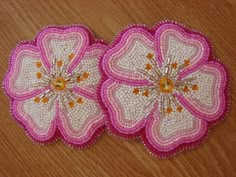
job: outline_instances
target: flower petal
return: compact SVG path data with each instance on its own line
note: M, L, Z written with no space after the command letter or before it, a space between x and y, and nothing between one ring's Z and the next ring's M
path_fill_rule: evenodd
M196 116L208 121L216 120L217 119L223 114L225 106L225 96L224 92L226 88L225 89L227 80L226 73L223 67L219 63L212 61L211 61L202 66L199 70L193 73L189 74L186 78L196 78L193 82L197 84L200 90L182 94L178 96L179 101L191 112Z
M57 117L56 104L53 104L49 109L49 104L40 103L36 103L34 102L34 98L31 98L31 99L19 101L15 100L13 103L12 108L13 113L17 121L18 121L25 127L27 131L33 139L40 142L44 142L50 140L53 136L55 132L56 128L56 119Z
M107 80L102 87L102 98L110 114L111 126L115 128L120 133L125 135L137 133L140 129L144 127L147 119L153 110L156 102L154 101L151 102L152 96L146 97L141 94L134 94L133 91L135 87L123 84L120 84L111 80Z
M36 65L36 62L40 62L41 60L40 53L37 47L27 44L24 45L20 45L17 47L15 49L12 53L10 60L10 64L8 72L6 75L4 82L5 89L8 94L12 97L20 99L26 99L38 94L44 90L44 87L35 87L38 83L42 83L41 82L36 76L37 71L39 70Z
M98 44L94 44L86 49L86 51L83 57L80 61L76 68L73 70L77 72L75 73L79 73L82 75L78 78L81 80L77 80L76 87L82 92L86 92L86 94L95 96L96 98L97 88L99 84L100 84L102 75L99 64L101 55L103 52L106 46L104 45Z
M198 118L193 115L187 110L185 109L181 112L174 111L171 114L161 115L158 110L153 114L152 118L149 119L147 123L145 133L146 131L146 137L147 143L152 151L159 155L165 154L173 155L177 151L182 150L185 148L192 145L197 141L201 140L206 133L207 129L207 122Z
M66 104L66 109L65 106L61 105L60 112L60 118L58 122L58 126L63 137L66 141L74 145L82 146L84 144L89 142L95 133L98 129L104 126L105 122L105 115L101 107L96 100L93 100L89 98L83 97L82 97L78 95L81 99L80 101L76 101L72 106L68 103L64 103Z
M184 64L186 60L188 62L188 66L183 69L180 74L184 74L191 70L192 72L198 69L201 65L207 61L210 53L210 47L207 41L207 39L200 34L189 30L183 27L176 24L170 23L167 22L161 25L157 30L155 35L156 51L158 58L157 58L160 67L164 66L168 60L168 58L171 58L171 63L177 63L179 67L179 65Z
M43 60L45 64L45 66L49 69L55 58L58 60L63 60L61 61L66 62L68 60L73 60L71 63L70 67L67 69L70 71L75 67L76 63L78 63L80 57L82 57L86 48L89 44L89 39L88 30L85 28L81 26L72 26L70 27L49 27L43 30L39 35L37 39L37 44L39 47L42 53Z
M150 62L147 58L148 53L154 56L154 47L153 36L143 29L139 27L130 28L117 37L117 38L111 46L113 46L105 53L103 60L103 65L104 69L108 76L116 80L122 81L126 83L131 83L135 84L135 83L143 85L147 84L148 82L136 69L145 69L145 65Z

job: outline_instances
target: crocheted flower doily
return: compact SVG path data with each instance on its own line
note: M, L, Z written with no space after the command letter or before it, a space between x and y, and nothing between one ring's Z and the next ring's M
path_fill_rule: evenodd
M115 134L126 138L133 137L141 137L145 146L155 155L162 157L172 156L177 152L194 147L203 141L206 136L211 126L223 118L223 114L227 111L228 99L227 101L228 75L223 64L213 57L211 46L206 37L199 33L191 30L174 22L165 21L151 28L146 27L143 25L131 26L121 32L107 49L103 58L103 68L108 78L103 84L101 95L110 115L108 125L111 131Z
M106 47L102 41L95 40L90 30L83 26L76 25L74 26L52 26L44 28L33 41L28 41L22 42L12 51L9 68L4 81L4 88L11 101L11 110L14 117L25 129L28 134L34 140L41 143L47 143L57 138L61 138L68 144L80 147L84 147L95 141L95 138L102 133L106 118L99 99L98 88L102 81L102 73L99 67L99 63L100 57Z

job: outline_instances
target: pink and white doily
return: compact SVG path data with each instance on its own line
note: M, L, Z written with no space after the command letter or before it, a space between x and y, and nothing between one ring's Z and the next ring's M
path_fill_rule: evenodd
M85 147L94 142L97 137L101 134L104 128L106 119L100 99L100 93L99 88L103 79L102 72L99 66L101 56L106 46L101 40L96 40L89 29L80 25L72 26L49 26L40 31L33 41L28 41L22 42L11 52L9 68L3 84L6 92L10 98L11 111L15 119L21 124L32 139L40 143L47 143L59 138L68 144L78 147Z
M180 151L194 147L202 142L207 135L209 130L213 125L221 120L228 107L228 75L224 65L213 56L212 51L212 47L207 38L198 32L189 29L174 22L165 21L151 28L146 27L142 25L131 26L121 31L112 43L110 44L103 57L103 68L107 76L107 80L102 84L101 95L104 103L108 110L110 117L108 121L108 126L114 134L125 138L140 137L147 148L155 155L162 157L167 157L175 154Z

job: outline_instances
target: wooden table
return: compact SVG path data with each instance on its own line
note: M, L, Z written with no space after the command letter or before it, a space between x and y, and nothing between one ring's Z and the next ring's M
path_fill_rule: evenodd
M19 41L32 39L39 30L44 26L51 24L75 24L79 23L89 26L93 31L97 38L103 38L106 42L111 42L116 33L129 24L144 23L148 25L153 25L161 20L170 19L183 23L192 28L200 31L209 37L214 45L215 55L225 63L231 74L231 109L225 120L211 131L209 138L202 145L195 149L179 154L172 158L164 160L159 159L152 156L147 152L139 140L132 140L126 141L120 138L113 136L107 132L102 136L96 144L85 150L74 149L67 146L59 141L53 144L45 146L41 146L31 141L25 134L21 127L17 125L11 117L9 110L9 103L7 98L1 90L0 99L0 177L26 177L30 176L37 177L54 177L87 176L91 177L95 176L104 177L108 176L117 177L123 177L127 176L134 177L144 176L149 177L153 176L190 177L200 176L207 177L236 177L236 86L235 82L236 68L236 0L206 0L202 1L190 0L188 2L184 0L145 0L141 1L135 0L122 1L118 0L88 0L84 1L72 0L0 0L0 80L2 80L8 66L8 59L10 51Z

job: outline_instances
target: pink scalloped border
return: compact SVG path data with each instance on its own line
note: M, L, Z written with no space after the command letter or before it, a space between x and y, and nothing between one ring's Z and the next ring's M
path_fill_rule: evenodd
M37 46L37 40L39 35L46 29L52 28L61 29L68 29L72 27L77 27L81 28L86 31L89 37L89 46L93 44L99 44L107 46L107 43L100 39L96 39L93 34L91 30L87 27L83 25L71 25L63 26L51 25L43 28L38 32L36 36L33 40L23 41L19 42L13 50L11 51L8 70L7 71L4 77L2 87L6 95L8 96L10 104L10 111L13 118L17 123L21 125L27 135L36 143L44 145L53 143L58 140L60 139L61 140L66 144L72 147L80 148L81 149L86 148L91 145L95 143L98 138L102 135L105 130L106 126L105 124L96 129L94 133L90 139L86 142L82 144L76 144L67 140L66 139L60 132L58 128L59 127L56 127L53 133L52 137L46 140L40 141L30 134L26 126L23 122L16 118L13 112L13 103L15 99L8 94L5 87L5 82L12 66L12 60L14 52L17 48L17 47L25 45L30 45ZM100 95L100 92L101 86L104 81L106 77L102 70L101 64L102 54L99 59L99 70L101 74L101 78L96 91L97 94ZM99 98L98 103L101 107L103 110L105 115L105 119L107 119L108 113L107 115L107 110L100 99Z
M208 61L213 61L221 65L224 70L226 74L226 84L224 92L225 96L225 106L221 116L217 119L210 122L207 122L207 130L203 136L195 142L187 143L182 144L168 152L159 151L152 146L149 142L146 136L145 130L145 126L139 131L135 133L131 134L125 134L118 131L113 125L111 121L111 119L107 119L106 123L107 127L113 135L121 137L127 139L133 138L137 138L141 139L141 140L144 145L152 155L162 158L166 158L174 156L178 153L184 151L188 149L192 149L198 146L204 142L207 138L209 134L209 133L214 126L224 120L225 116L229 111L230 103L230 76L228 71L224 64L216 58L214 57L213 52L213 47L208 38L201 33L197 31L191 29L177 22L176 22L168 20L160 22L152 27L148 27L142 24L134 25L130 25L119 32L107 49L104 53L105 53L115 46L121 39L124 33L126 33L129 29L134 28L141 28L145 30L149 33L155 36L155 32L161 25L166 24L174 24L180 27L185 31L188 33L195 34L202 36L207 42L209 46L209 54ZM102 89L101 91L101 98L103 99L102 95L103 95ZM109 111L107 108L107 113L109 113ZM102 101L105 103L105 100Z

